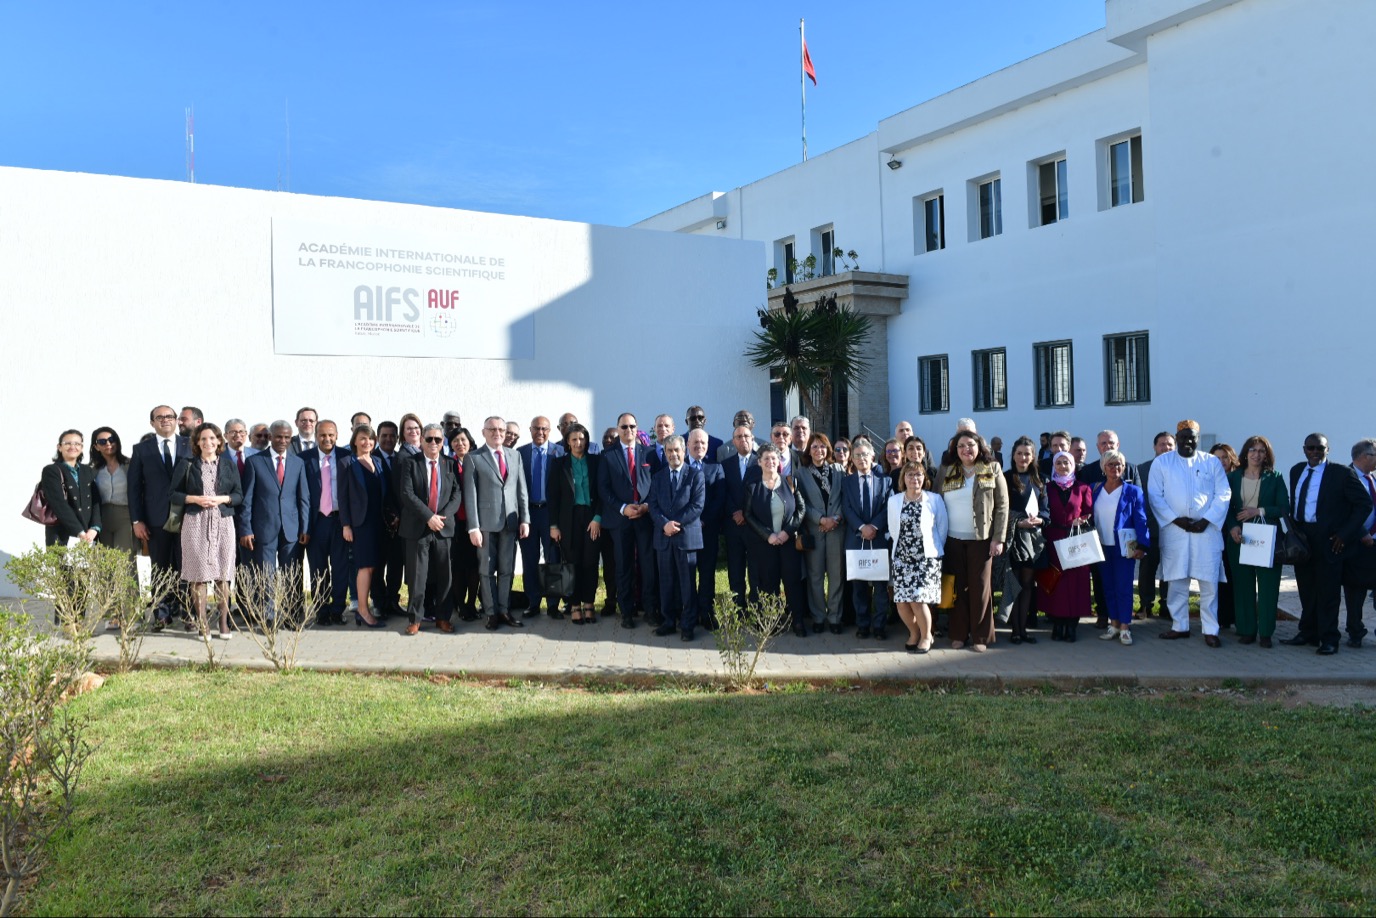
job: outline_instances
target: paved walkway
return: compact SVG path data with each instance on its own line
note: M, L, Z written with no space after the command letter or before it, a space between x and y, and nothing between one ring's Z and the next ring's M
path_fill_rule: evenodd
M1376 683L1376 645L1354 650L1343 645L1337 655L1320 658L1312 648L1242 646L1231 632L1224 632L1222 649L1208 649L1196 631L1191 640L1166 642L1156 639L1168 621L1153 619L1134 624L1135 644L1130 647L1097 639L1099 633L1086 621L1075 644L1052 642L1043 628L1036 646L1011 646L1004 631L986 654L951 650L943 639L927 656L903 652L904 628L895 625L887 642L856 639L853 630L843 635L780 636L771 644L758 673L765 678L835 680L999 681L1012 684L1082 684L1088 682L1172 685L1235 679L1248 683ZM402 635L403 619L376 630L348 626L313 629L302 638L297 661L305 668L333 671L428 673L490 677L636 679L662 677L699 678L723 673L713 635L700 631L696 642L683 643L678 636L656 637L649 626L625 630L614 617L583 627L541 616L522 628L487 632L481 622L459 623L457 633L445 636L429 626L415 637ZM142 660L155 666L205 662L205 651L197 637L172 629L146 638ZM268 666L251 638L238 632L230 642L214 642L226 665L251 667ZM101 633L95 640L97 656L105 662L119 659L115 636ZM1297 617L1298 605L1292 579L1282 584L1281 608ZM1295 621L1281 621L1276 639L1295 635Z

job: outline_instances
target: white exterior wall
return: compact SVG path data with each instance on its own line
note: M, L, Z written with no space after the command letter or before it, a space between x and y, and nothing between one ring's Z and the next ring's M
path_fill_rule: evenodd
M763 245L728 239L704 239L512 216L513 236L539 266L540 310L534 315L535 357L530 360L278 356L273 353L271 227L273 218L414 230L437 235L464 225L465 211L145 180L3 168L0 172L0 299L6 308L0 355L6 416L13 434L0 463L0 537L0 562L42 540L42 528L18 516L64 428L77 428L88 441L94 427L110 424L120 433L127 454L149 427L149 410L157 404L196 405L217 425L236 415L251 423L292 417L305 404L345 427L353 411L368 411L376 422L414 410L429 422L454 407L475 435L486 415L499 414L527 425L531 417L574 411L598 438L622 410L635 411L647 427L661 410L681 419L692 402L705 406L712 431L720 436L739 407L767 414L768 383L724 340L745 342L755 323ZM711 271L682 270L705 263Z
M1106 28L883 120L877 132L843 149L875 139L875 155L845 161L857 171L842 176L828 154L739 189L746 211L745 236L767 243L835 218L837 197L863 202L878 182L882 264L837 224L840 245L859 249L864 268L910 276L909 298L890 324L890 420L909 419L934 449L944 444L959 416L974 416L985 436L1013 437L1064 427L1089 439L1104 426L1117 430L1131 461L1148 458L1154 433L1190 416L1201 421L1206 437L1239 445L1250 433L1265 433L1276 446L1280 466L1299 461L1302 436L1316 428L1329 434L1334 458L1346 461L1353 440L1376 433L1370 412L1362 410L1372 358L1372 296L1363 276L1376 188L1368 179L1376 158L1376 64L1367 47L1376 31L1376 2L1357 0L1106 0ZM1150 332L1150 404L1105 406L1104 334ZM1137 129L1142 133L1145 201L1102 211L1101 140ZM1069 338L1074 346L1074 406L1036 410L1033 343ZM1067 155L1070 219L1034 228L1028 162L1062 151ZM1008 350L1008 410L973 413L971 350L1002 346ZM1003 235L971 243L966 183L997 171L1002 181ZM913 198L940 189L946 193L946 250L915 254ZM919 415L918 357L949 354L950 413ZM677 208L644 224L672 230ZM891 153L904 163L895 171L882 165Z

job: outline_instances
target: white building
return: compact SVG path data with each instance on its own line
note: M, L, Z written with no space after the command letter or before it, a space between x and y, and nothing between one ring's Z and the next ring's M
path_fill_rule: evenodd
M643 227L766 242L762 273L813 253L823 271L832 245L858 252L863 270L891 275L908 288L887 328L886 371L870 388L887 387L887 417L864 412L868 426L890 432L897 419L910 419L935 450L944 445L959 416L974 416L982 433L1005 439L1064 427L1091 440L1099 428L1116 428L1132 461L1147 458L1154 433L1188 416L1201 421L1207 444L1262 433L1273 439L1281 466L1300 460L1304 434L1324 430L1342 462L1356 438L1376 434L1367 380L1376 350L1376 319L1364 264L1376 199L1371 177L1376 160L1376 2L1365 0L1106 0L1106 27L887 118L864 138L733 191L702 196L642 222ZM834 278L794 286L804 305Z

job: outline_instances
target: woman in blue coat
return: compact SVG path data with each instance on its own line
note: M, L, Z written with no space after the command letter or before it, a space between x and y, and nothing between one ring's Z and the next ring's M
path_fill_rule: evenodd
M1126 464L1125 457L1115 449L1103 454L1101 465L1106 480L1095 485L1093 492L1093 514L1095 526L1104 549L1105 560L1099 565L1111 624L1100 639L1110 640L1116 637L1126 646L1132 643L1130 628L1133 614L1133 578L1136 561L1144 556L1150 542L1144 495L1140 487L1122 480ZM1119 543L1126 529L1133 530L1134 536L1124 549Z

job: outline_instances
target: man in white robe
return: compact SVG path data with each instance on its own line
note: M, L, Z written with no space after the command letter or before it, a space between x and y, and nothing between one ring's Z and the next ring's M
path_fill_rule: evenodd
M1160 577L1169 584L1167 602L1173 628L1158 635L1164 639L1189 638L1190 630L1188 598L1191 578L1198 581L1200 589L1200 616L1206 644L1214 648L1221 647L1217 609L1217 584L1225 578L1222 565L1223 529L1232 493L1221 462L1211 454L1198 452L1199 423L1188 419L1178 425L1175 451L1161 454L1152 463L1148 485L1148 501L1160 525Z

